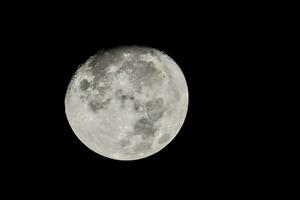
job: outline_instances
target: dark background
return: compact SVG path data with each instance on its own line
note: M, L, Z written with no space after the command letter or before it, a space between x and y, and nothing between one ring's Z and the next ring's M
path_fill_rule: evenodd
M239 189L244 190L243 183L256 180L258 173L267 171L263 164L268 152L261 153L261 144L264 140L260 133L265 130L257 129L258 124L263 123L262 118L257 118L256 105L260 99L252 95L264 72L261 67L264 63L257 62L264 54L264 43L259 42L269 36L262 30L269 24L263 20L254 18L246 9L224 9L223 5L180 5L166 6L162 4L152 7L136 4L132 6L118 4L118 8L112 5L93 4L86 6L73 7L60 5L34 5L32 9L24 10L6 21L5 39L9 44L6 51L13 67L8 69L13 76L12 86L19 92L9 92L15 111L8 116L19 123L9 124L12 138L15 147L11 148L11 142L3 142L6 147L7 171L11 176L8 185L17 186L28 185L31 190L38 190L50 195L68 191L77 194L87 190L86 194L96 194L100 191L99 196L107 192L113 197L121 194L126 198L138 191L143 192L145 196L166 193L183 193L188 196L203 191L208 193L217 187L218 193ZM102 49L115 47L122 45L139 45L152 47L161 50L174 59L181 68L186 78L189 90L189 106L185 123L176 138L165 148L158 153L142 160L124 162L113 160L100 156L87 148L78 140L68 124L64 110L64 98L69 81L79 65L92 55ZM264 183L264 177L259 178Z

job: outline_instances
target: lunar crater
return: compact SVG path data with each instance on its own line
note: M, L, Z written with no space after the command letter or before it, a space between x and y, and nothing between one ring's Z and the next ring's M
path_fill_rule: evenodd
M136 122L134 126L134 134L141 135L143 139L146 139L150 137L153 137L155 132L156 132L156 129L154 128L154 124L152 120L143 117Z
M102 100L98 99L90 100L88 104L91 110L95 113L96 113L100 110L105 110L109 104L111 100L109 97L108 99Z

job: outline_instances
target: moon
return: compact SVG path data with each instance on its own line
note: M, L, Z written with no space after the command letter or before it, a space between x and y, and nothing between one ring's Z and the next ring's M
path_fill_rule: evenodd
M161 51L150 47L134 46L124 46L100 51L92 56L84 63L80 66L73 76L69 84L65 97L65 112L69 123L73 131L80 141L90 149L103 156L112 159L125 161L142 159L158 152L165 147L175 138L182 126L186 117L188 106L188 87L183 73L175 61Z

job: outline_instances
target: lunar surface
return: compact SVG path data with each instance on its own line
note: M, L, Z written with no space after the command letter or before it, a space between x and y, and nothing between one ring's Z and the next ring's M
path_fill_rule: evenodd
M79 140L92 150L101 155L112 159L121 160L135 160L147 157L156 153L169 144L174 138L182 127L187 113L188 105L188 87L184 76L178 65L168 56L162 52L153 48L134 46L129 46L100 51L91 57L77 69L69 84L65 98L65 112L70 125Z

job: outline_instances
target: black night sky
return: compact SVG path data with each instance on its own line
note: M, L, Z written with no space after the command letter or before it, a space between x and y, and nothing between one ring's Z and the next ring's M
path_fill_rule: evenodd
M102 194L112 190L111 196L116 195L119 191L128 197L137 190L147 195L168 192L194 194L202 190L211 191L215 188L238 187L238 183L255 175L259 165L252 161L258 159L262 161L262 157L256 157L258 153L255 147L260 147L259 132L252 124L261 122L252 117L257 99L250 95L253 91L250 83L251 75L259 70L257 65L253 65L253 58L259 56L253 49L256 45L258 33L249 27L253 25L247 16L241 17L241 13L230 14L217 7L180 6L142 9L137 6L133 9L124 8L114 9L106 5L91 5L87 8L74 9L67 6L39 5L40 9L32 9L28 12L22 12L16 17L7 22L6 37L10 43L8 53L17 68L18 87L22 88L13 101L22 106L17 108L23 119L16 125L12 125L14 134L15 148L7 147L8 156L7 169L12 175L11 179L22 185L29 185L32 189L37 188L45 194L55 194L59 191L71 191L80 193L80 187L90 189L89 193ZM189 91L189 105L186 120L178 135L169 145L158 153L143 160L125 162L113 160L100 156L90 150L79 141L69 126L64 109L64 98L69 81L79 65L99 50L124 45L139 45L152 47L161 50L174 59L181 68L186 78ZM69 185L75 189L68 190ZM190 199L187 195L184 199Z

